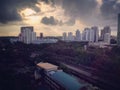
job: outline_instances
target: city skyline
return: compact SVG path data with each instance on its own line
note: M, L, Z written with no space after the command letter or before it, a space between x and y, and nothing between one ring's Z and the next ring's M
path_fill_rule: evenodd
M34 26L37 37L41 31L42 32L46 35L44 36L59 36L64 32L73 32L77 29L78 29L82 32L86 26L87 27L98 26L100 30L104 27L106 26L110 26L112 31L111 35L117 35L117 16L119 12L120 0L43 0L25 1L13 0L9 3L7 1L2 0L0 6L1 4L0 15L0 36L18 36L20 29L18 29L22 26Z

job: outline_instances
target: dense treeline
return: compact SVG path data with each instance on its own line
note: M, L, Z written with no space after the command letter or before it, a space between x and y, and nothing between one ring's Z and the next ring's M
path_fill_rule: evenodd
M8 39L0 39L0 72L3 74L0 74L0 89L3 90L35 90L37 86L36 82L34 79L34 75L35 63L37 63L41 61L46 61L54 63L56 62L58 63L65 62L63 63L68 63L75 66L79 68L79 66L83 66L91 69L93 74L99 77L99 78L107 81L118 86L118 85L120 82L120 47L118 47L116 46L111 49L105 48L104 49L96 47L88 47L86 51L84 48L84 43L72 42L71 43L65 42L61 42L61 41L55 44L50 44L32 45L34 44L27 45L19 42L15 43L10 43Z

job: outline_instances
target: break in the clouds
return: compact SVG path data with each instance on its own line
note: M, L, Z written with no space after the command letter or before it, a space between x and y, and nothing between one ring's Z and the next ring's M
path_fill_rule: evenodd
M102 0L102 6L101 4L100 8L97 8L99 4L98 4L100 0L9 0L1 0L0 3L0 22L2 23L6 23L10 21L15 21L22 20L22 19L19 13L19 10L21 10L25 8L30 8L37 12L38 12L41 10L35 5L39 2L44 2L46 4L51 5L49 6L54 7L61 6L64 11L64 14L68 17L70 17L70 20L67 22L66 23L73 25L75 20L78 19L84 22L85 23L94 23L95 20L101 17L103 17L103 21L105 19L116 19L117 15L118 12L119 14L120 6L120 0ZM50 17L50 18L43 16L46 17L42 19L42 21L44 24L53 25L57 25L58 21L54 17ZM96 9L101 9L99 10ZM99 15L98 12L98 11L99 11ZM92 22L91 20L92 18ZM99 21L98 19L97 21Z
M29 7L27 8L31 8L37 12L39 11L39 8L36 7L35 4L38 3L38 0L0 0L0 22L2 23L6 23L10 21L17 21L21 20L21 17L18 12L19 12L19 10L23 9Z
M37 25L43 27L48 27L52 29L57 32L58 28L60 28L60 30L64 30L67 28L69 28L69 30L75 28L75 29L82 26L82 31L84 28L85 27L90 27L94 25L97 26L103 27L107 25L109 25L112 27L117 27L117 14L120 13L120 0L0 0L0 26L2 22L2 28L4 23L5 26L10 25L16 24L16 20L19 27L21 22L21 24L25 23L27 25ZM54 25L54 29L53 27Z

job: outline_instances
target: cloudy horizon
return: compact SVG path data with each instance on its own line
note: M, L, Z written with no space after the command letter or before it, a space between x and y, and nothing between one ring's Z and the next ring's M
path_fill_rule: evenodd
M17 36L20 32L20 27L23 26L34 26L35 33L36 31L38 36L40 32L43 32L45 36L61 36L63 32L75 32L76 29L78 29L82 32L87 26L89 28L93 26L98 26L100 30L105 26L110 26L112 30L112 34L115 35L116 35L117 29L117 16L119 12L120 14L120 0L9 0L1 0L0 3L0 36Z

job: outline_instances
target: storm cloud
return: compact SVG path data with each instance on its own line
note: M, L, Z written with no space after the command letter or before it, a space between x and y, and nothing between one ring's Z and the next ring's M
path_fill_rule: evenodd
M98 4L98 0L1 0L0 3L0 23L6 23L12 21L18 21L22 20L20 15L19 15L18 11L23 9L26 8L30 8L37 12L40 12L40 8L36 7L36 4L39 2L44 2L46 4L51 5L49 6L54 7L61 6L64 11L64 14L65 16L70 18L68 22L62 22L62 20L58 21L59 20L55 19L57 17L45 17L40 21L44 24L49 25L64 25L62 24L70 25L74 25L76 20L80 20L81 21L85 24L89 23L90 25L91 23L94 24L104 22L105 20L109 20L115 22L116 18L117 20L117 15L120 11L120 0L102 0L102 4L101 4L100 8L98 8L99 2ZM96 9L100 9L97 11L100 11L99 16ZM100 18L101 16L102 18L102 19Z
M70 15L72 17L76 18L80 17L83 18L90 15L95 9L97 5L97 1L95 0L63 0L63 9L65 9L65 13L66 15Z
M19 15L18 11L25 8L31 8L37 12L40 10L34 5L39 2L37 1L39 0L0 0L0 23L6 23L10 21L17 21L21 20L21 16Z
M41 21L41 23L42 23L46 25L56 25L60 22L52 16L48 17L43 17Z
M119 0L103 0L102 2L104 3L102 4L100 9L101 9L102 16L106 19L113 19L113 20L117 19L117 14L120 13L120 4Z

